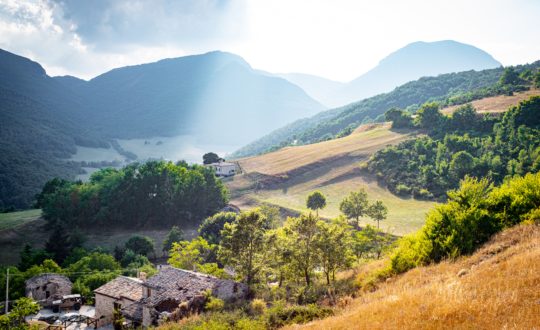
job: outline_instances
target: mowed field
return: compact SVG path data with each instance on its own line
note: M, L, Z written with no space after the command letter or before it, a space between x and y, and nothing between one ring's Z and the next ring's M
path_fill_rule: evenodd
M540 95L540 89L531 88L530 90L524 92L516 93L512 96L502 95L491 97L489 97L473 101L472 104L479 113L497 113L506 111L510 107L516 105L520 102L529 98L532 96ZM451 113L461 106L450 106L452 107L447 107L441 110L443 113L447 114Z
M390 131L390 123L362 125L357 130L347 137L304 146L288 147L268 154L237 160L244 173L227 180L226 183L231 192L232 202L245 209L266 203L281 207L292 213L306 211L305 202L308 195L317 189L327 196L327 207L320 212L321 217L332 218L340 215L339 204L351 191L356 191L362 188L366 189L370 200L381 200L389 207L388 219L381 223L382 228L393 234L401 235L415 231L422 226L426 212L436 204L432 202L401 198L396 196L380 185L371 177L360 170L360 163L367 160L372 154L388 145L396 144L416 135L415 131ZM361 222L373 224L372 220L366 218Z
M454 262L446 261L435 265L417 268L380 284L376 291L362 293L349 305L332 317L302 325L289 326L287 329L423 329L538 329L540 322L540 255L540 225L522 225L502 232L471 256L462 257Z

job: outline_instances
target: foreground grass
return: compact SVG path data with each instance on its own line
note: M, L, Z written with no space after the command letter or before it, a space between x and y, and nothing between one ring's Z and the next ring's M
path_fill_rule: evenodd
M28 223L38 220L41 216L41 209L31 209L33 210L28 210L16 212L4 213L0 213L0 231L11 229L15 228Z
M498 234L488 243L471 256L461 258L454 262L445 262L435 265L417 268L379 285L376 291L363 294L339 315L302 326L296 325L288 329L449 329L533 329L540 324L540 265L540 227L536 225L521 225Z

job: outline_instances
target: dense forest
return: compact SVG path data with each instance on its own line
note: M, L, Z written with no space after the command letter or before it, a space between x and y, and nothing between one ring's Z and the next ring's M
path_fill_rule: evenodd
M393 110L387 112L387 119L392 120L394 127L415 126L424 130L428 135L403 142L396 146L390 146L375 153L365 166L367 170L387 185L392 192L401 195L411 195L417 198L444 198L448 190L456 188L465 175L488 178L496 183L500 183L505 177L540 171L540 97L533 97L508 110L501 118L478 115L470 104L460 107L450 116L444 116L439 111L438 105L433 103L424 105L417 113L417 117L413 120L405 111Z
M388 93L379 95L339 108L326 111L310 118L297 121L273 132L240 149L234 153L234 157L244 157L272 151L285 146L307 144L331 139L349 134L362 123L384 121L384 113L388 110L395 107L404 109L410 113L414 113L423 104L427 102L438 102L441 106L462 104L485 97L503 94L508 94L527 89L534 83L540 67L540 60L531 64L511 67L512 74L501 84L501 78L505 72L504 67L480 71L470 71L440 75L436 77L426 77L405 84Z
M110 227L139 228L143 227L160 228L195 223L214 213L228 202L228 194L221 181L216 178L212 170L203 166L191 165L181 162L150 161L143 164L135 163L120 169L109 168L100 170L92 174L90 180L86 183L55 179L48 181L37 198L38 206L43 209L43 216L52 229L58 226L65 228L97 228L102 225Z

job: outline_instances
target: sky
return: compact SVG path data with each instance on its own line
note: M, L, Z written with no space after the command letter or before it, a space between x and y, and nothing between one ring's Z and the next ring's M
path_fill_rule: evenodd
M277 73L298 72L312 74L340 81L349 81L369 70L390 53L412 42L421 41L454 40L476 46L488 52L504 65L522 64L540 59L540 0L430 0L379 0L375 1L349 0L108 0L0 0L0 48L32 59L40 63L50 75L73 75L85 79L89 79L114 68L216 50L228 51L240 55L255 68Z

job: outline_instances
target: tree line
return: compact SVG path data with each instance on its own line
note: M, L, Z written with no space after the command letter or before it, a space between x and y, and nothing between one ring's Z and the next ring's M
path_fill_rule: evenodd
M150 161L142 164L134 163L120 169L109 168L100 170L92 174L89 181L85 183L54 179L46 183L42 191L37 197L37 205L43 209L43 216L51 228L95 228L99 226L134 228L140 227L165 228L175 225L193 224L216 212L228 202L228 192L220 180L216 178L212 170L203 166L191 165L181 162Z
M501 116L479 115L470 104L460 107L450 116L443 115L439 110L439 105L435 103L424 104L413 119L405 110L391 109L386 113L387 119L391 121L394 128L415 127L422 129L428 135L409 140L394 146L389 146L375 153L364 167L381 181L385 183L391 191L399 195L409 195L423 199L444 199L447 191L458 187L460 180L467 175L487 178L498 184L507 177L540 171L540 97L535 96L510 109Z

